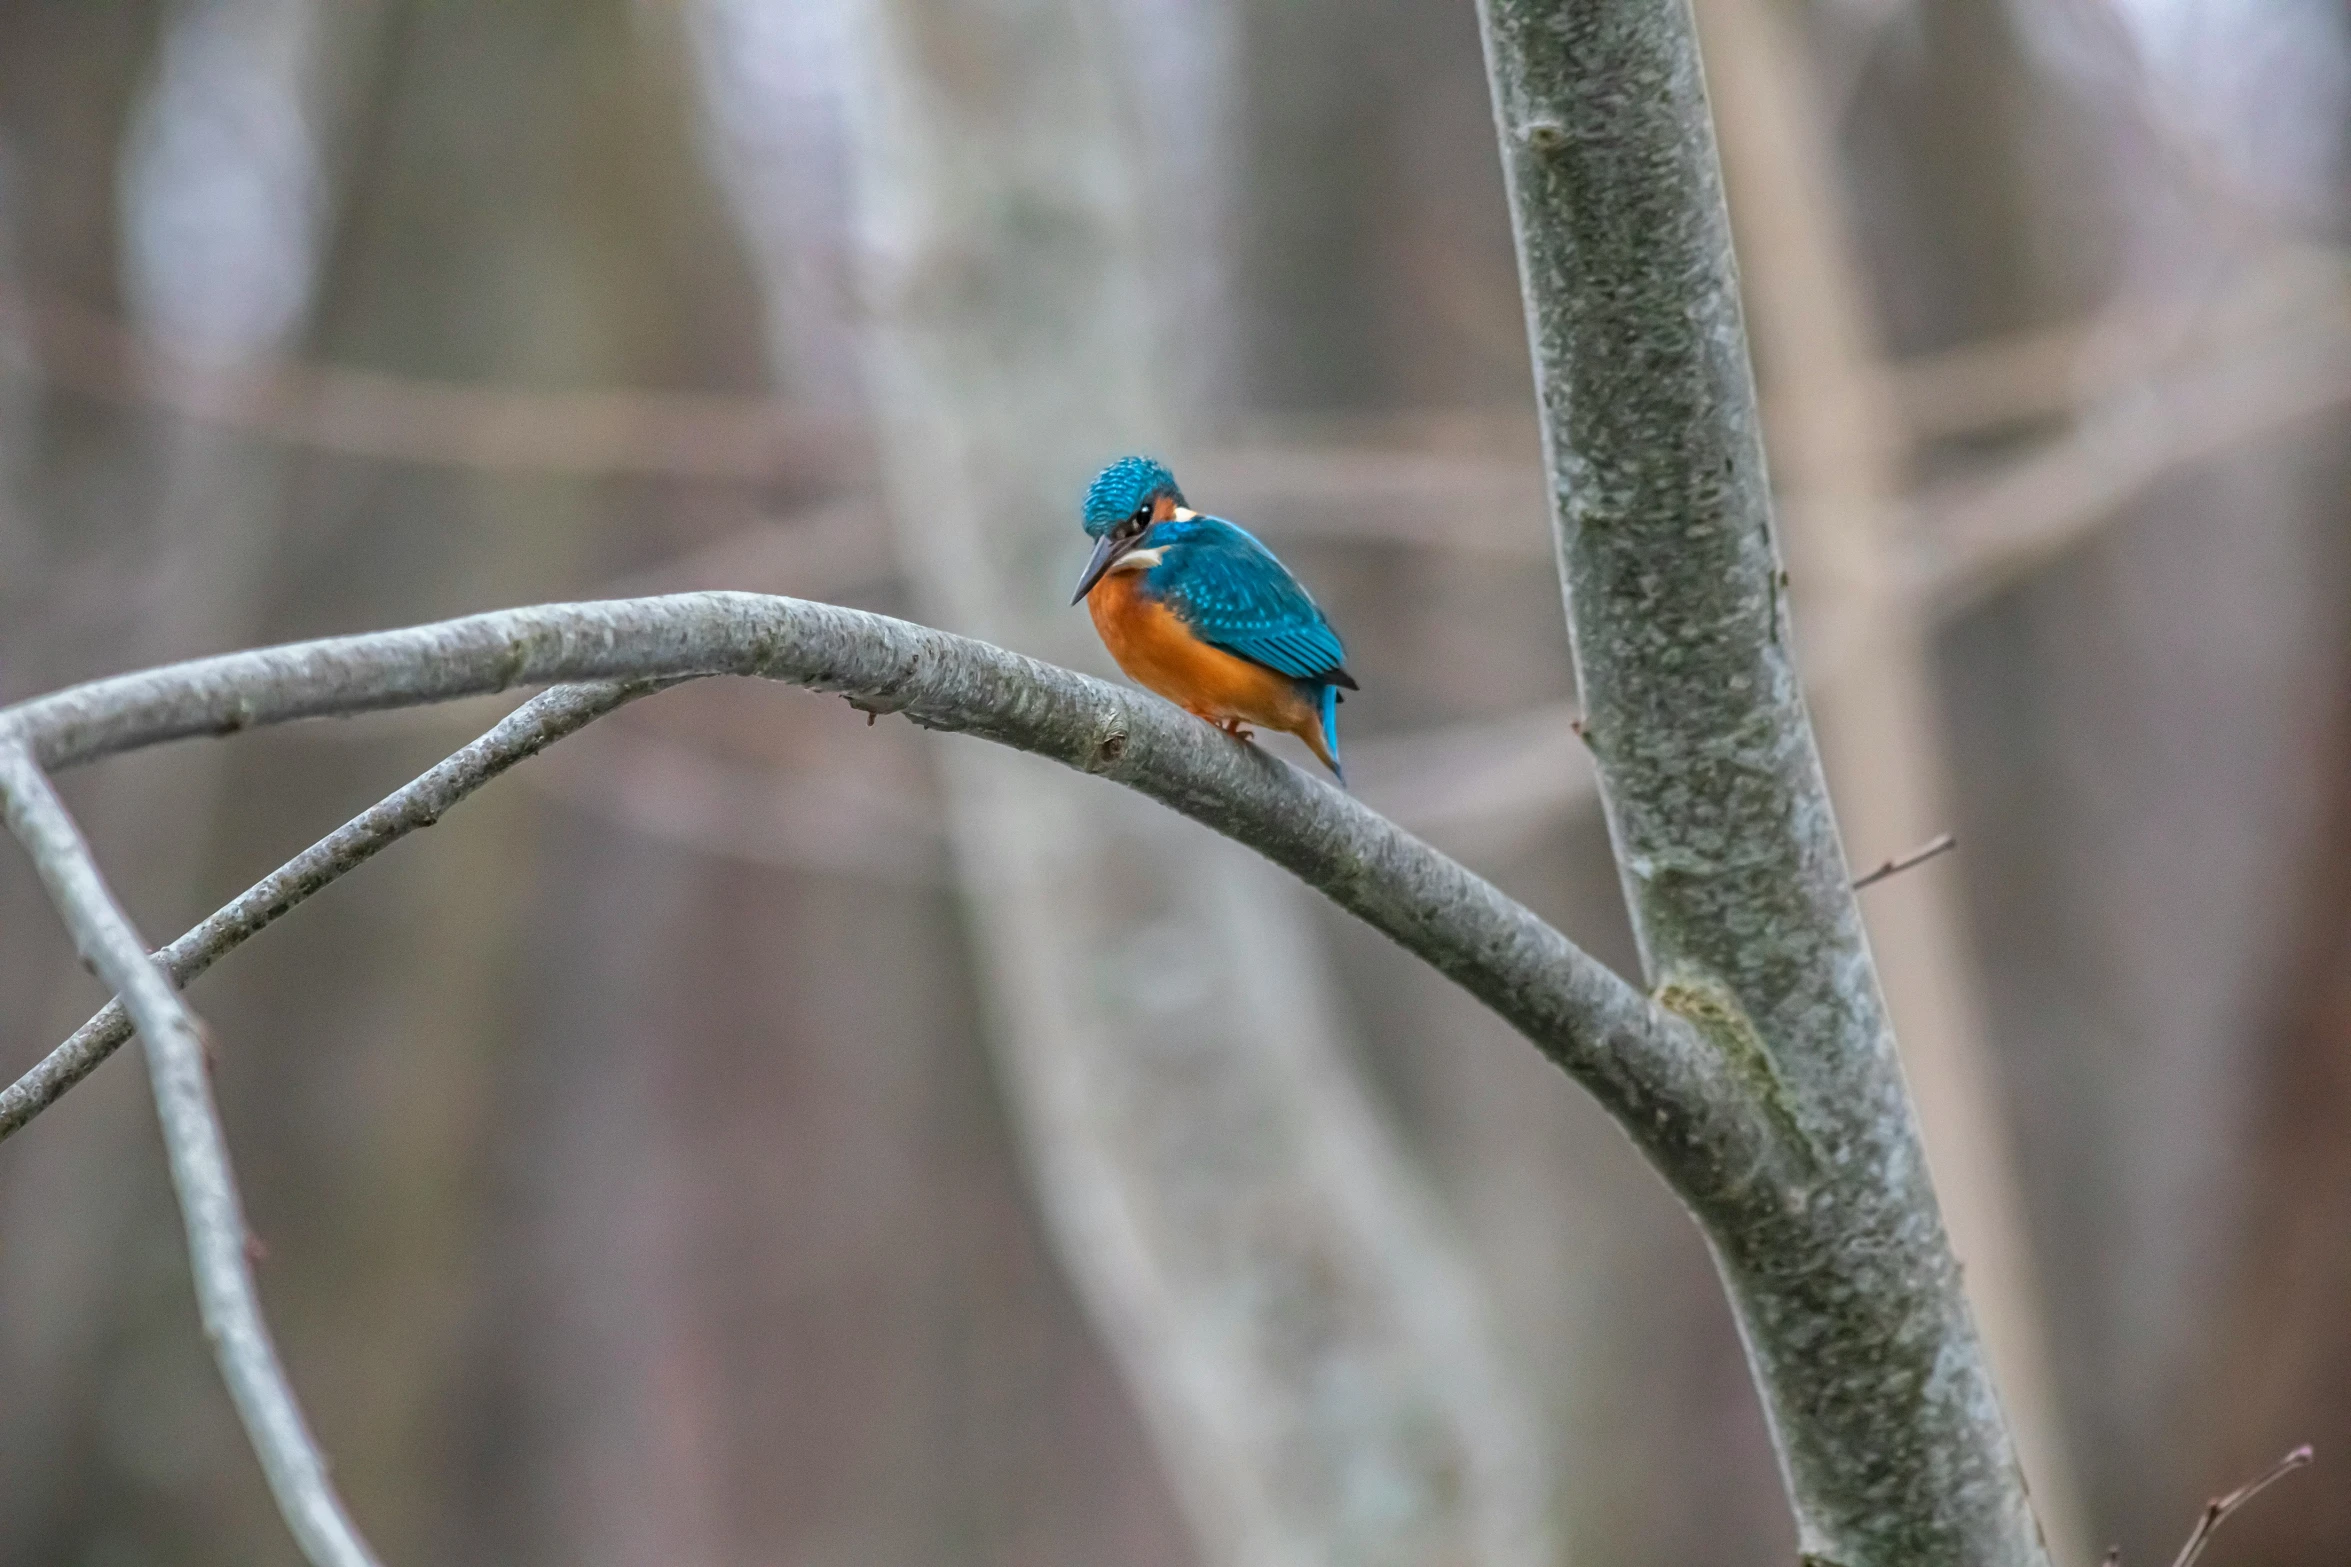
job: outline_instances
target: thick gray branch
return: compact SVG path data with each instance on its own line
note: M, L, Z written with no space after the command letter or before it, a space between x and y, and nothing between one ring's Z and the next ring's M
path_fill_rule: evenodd
M1530 327L1570 629L1602 794L1644 959L1665 1000L1750 1045L1773 1096L1817 1158L1817 1170L1764 1200L1698 1204L1741 1317L1808 1553L1850 1567L2040 1567L2046 1559L1938 1215L1793 665L1730 235L1688 0L1480 0Z
M534 698L476 740L308 848L153 956L180 989L291 909L410 832L435 824L448 809L521 761L658 685L644 681L559 687ZM111 1055L134 1031L122 1001L114 1000L0 1094L0 1142L14 1134Z
M188 1225L204 1318L290 1523L315 1562L365 1563L369 1559L338 1509L261 1325L243 1252L245 1230L208 1093L197 1026L112 901L40 771L176 738L443 700L540 682L657 683L727 672L790 681L931 727L980 735L1125 784L1258 850L1446 973L1503 1016L1600 1099L1692 1205L1710 1214L1781 1202L1802 1162L1752 1053L1719 1028L1698 1027L1656 1006L1514 901L1352 799L1152 698L964 638L840 607L746 594L713 593L511 610L423 627L227 655L87 684L0 711L0 751L11 818L76 932L147 1041ZM430 803L569 730L628 693L607 687L547 696L287 869L298 881L341 866L431 817ZM267 882L219 918L248 932L280 910Z
M1751 1189L1757 1168L1783 1155L1774 1122L1755 1106L1749 1067L1667 1013L1497 889L1340 792L1197 723L1158 699L963 638L865 612L758 594L704 593L501 611L427 626L226 655L75 686L0 714L51 769L170 739L431 702L540 682L657 680L711 674L749 674L845 695L858 706L1034 752L1134 788L1264 854L1465 986L1596 1094L1693 1202Z
M185 1224L201 1321L275 1497L302 1551L316 1567L374 1567L375 1559L344 1512L266 1332L247 1258L248 1234L211 1088L201 1029L108 891L72 820L26 745L0 728L0 804L87 960L119 994L145 1042L151 1082Z

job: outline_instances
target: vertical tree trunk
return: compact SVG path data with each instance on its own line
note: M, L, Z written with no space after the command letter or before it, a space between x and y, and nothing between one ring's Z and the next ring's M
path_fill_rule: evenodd
M1135 1387L1212 1560L1249 1563L1540 1563L1549 1553L1534 1425L1495 1359L1474 1286L1408 1164L1354 1076L1297 893L1272 871L1136 801L977 747L946 753L954 832L995 1011L1005 1074L1060 1250ZM1163 432L1154 316L1142 251L1148 213L1125 143L1148 114L1148 80L1124 71L1101 14L1057 0L1015 0L949 9L875 0L859 15L850 109L873 381L887 481L911 574L928 611L946 624L1048 657L1099 665L1084 614L1066 603L1079 558L1074 504L1098 464Z
M1938 1213L1796 677L1721 181L1688 0L1483 0L1481 7L1528 310L1564 586L1590 745L1644 964L1662 1002L1706 1025L1785 1120L1808 1176L1772 1196L1737 1189L1699 1201L1769 1412L1806 1557L1847 1567L1929 1563L2041 1567L2046 1556Z

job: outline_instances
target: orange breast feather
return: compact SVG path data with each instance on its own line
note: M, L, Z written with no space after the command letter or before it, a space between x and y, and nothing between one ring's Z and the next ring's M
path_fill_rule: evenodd
M1219 722L1234 719L1292 733L1318 730L1319 718L1291 678L1200 641L1166 605L1139 592L1143 571L1113 571L1088 594L1088 607L1103 642L1121 668L1137 682L1200 717Z

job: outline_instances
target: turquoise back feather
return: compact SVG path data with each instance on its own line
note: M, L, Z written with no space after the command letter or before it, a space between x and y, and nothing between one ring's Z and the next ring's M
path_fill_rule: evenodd
M1167 604L1202 640L1296 679L1354 685L1343 669L1344 645L1308 592L1270 550L1240 527L1217 517L1197 517L1158 523L1141 539L1142 548L1163 550L1162 559L1144 574L1143 592Z

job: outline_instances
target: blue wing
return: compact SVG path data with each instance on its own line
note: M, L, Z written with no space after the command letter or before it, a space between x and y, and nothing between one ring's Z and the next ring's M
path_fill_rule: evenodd
M1342 667L1344 646L1306 590L1272 552L1241 528L1217 518L1201 517L1159 524L1143 542L1147 546L1167 545L1161 562L1146 574L1145 589L1168 604L1203 640L1298 680L1324 680L1353 689L1355 684Z

